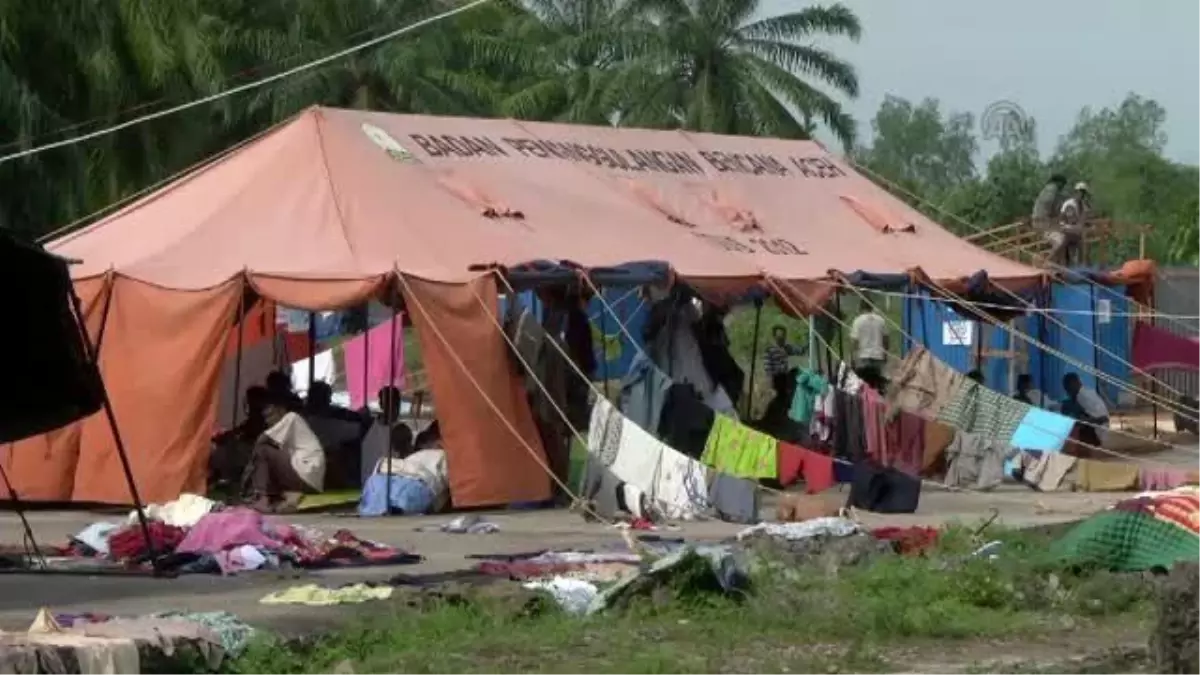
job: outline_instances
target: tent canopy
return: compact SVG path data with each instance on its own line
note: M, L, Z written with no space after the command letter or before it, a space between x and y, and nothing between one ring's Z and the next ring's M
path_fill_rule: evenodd
M419 338L448 453L451 498L458 507L541 500L551 493L542 444L498 326L498 287L486 268L502 267L516 283L532 285L567 278L583 268L614 282L641 283L677 275L708 296L740 297L765 276L789 283L771 286L799 307L825 290L831 271L907 275L944 282L959 281L983 269L993 282L1016 285L1041 281L1041 271L984 251L960 239L857 173L816 143L687 133L392 114L313 108L120 210L47 246L54 253L84 261L71 269L88 334L97 345L102 373L139 487L147 500L161 502L204 487L222 368L229 352L234 318L244 313L247 282L263 299L314 311L353 306L389 287L400 291ZM78 423L6 448L15 488L31 501L128 502L110 428L95 415Z
M1041 271L990 253L965 242L860 175L815 142L478 119L420 116L313 108L250 143L84 229L52 242L50 250L84 260L72 273L80 279L110 270L166 289L191 290L212 288L243 272L283 280L361 280L397 271L431 281L462 282L486 265L514 266L538 259L567 260L586 268L617 266L635 260L666 260L682 277L728 279L766 275L789 280L823 279L829 270L905 273L918 268L934 279L960 278L985 269L994 280L1035 279Z

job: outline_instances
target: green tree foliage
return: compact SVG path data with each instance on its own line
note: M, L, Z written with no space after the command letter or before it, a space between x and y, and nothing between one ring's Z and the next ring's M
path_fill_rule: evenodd
M469 115L808 137L819 120L848 143L855 125L837 101L858 92L854 68L815 43L824 36L858 38L862 30L855 15L842 5L814 6L789 14L763 17L758 0L678 0L498 0L270 86L175 114L98 139L0 165L0 224L35 236L88 214L148 187L315 104L412 113ZM0 154L75 136L273 74L444 11L451 5L439 0L86 0L9 0L0 6Z
M1085 181L1090 185L1099 215L1121 223L1151 226L1146 242L1146 255L1166 263L1193 262L1197 260L1198 200L1200 193L1200 168L1175 163L1164 157L1166 112L1156 102L1131 94L1117 108L1082 109L1074 127L1059 140L1053 156L1043 159L1037 151L1035 123L1029 119L1003 141L1001 150L987 159L985 170L976 175L977 147L969 114L941 114L936 101L927 100L915 106L906 100L888 97L874 119L872 144L856 149L855 158L862 165L981 229L1027 218L1035 196L1051 173L1062 172L1070 182ZM1139 239L1133 232L1105 245L1110 264L1138 256ZM926 204L919 204L928 214L963 235L974 231Z

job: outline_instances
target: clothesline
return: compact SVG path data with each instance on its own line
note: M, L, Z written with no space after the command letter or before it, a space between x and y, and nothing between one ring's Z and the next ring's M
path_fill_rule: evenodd
M1148 461L1144 458L1129 455L1079 441L1075 441L1080 445L1088 449L1140 463L1143 463L1155 466L1167 466L1170 468L1177 468L1157 462ZM1123 435L1141 440L1149 440L1118 430L1111 429L1086 422L1077 420L1075 424L1080 424L1108 432L1114 431ZM828 316L834 320L840 327L848 329L848 325L838 317L822 307L818 308ZM783 299L792 311L796 311L795 307L785 293L780 292L777 288L776 296ZM834 353L833 347L821 337L819 333L815 333L817 337L825 346L829 351L830 354ZM1035 430L1049 434L1057 433L1053 430L1049 430L1034 426ZM894 354L889 353L888 357L904 361ZM1174 448L1175 446L1161 442L1156 441L1157 443ZM913 340L914 344L917 342Z
M1079 361L1062 352L1004 324L997 325L1012 336L1037 347L1043 351L1087 373L1147 400L1154 402L1168 410L1194 420L1193 412L1183 409L1177 402L1139 388L1125 384L1117 378ZM913 344L921 344L918 340L889 316L884 313L859 289L851 284L835 281L829 281L825 283L847 288L859 296L863 303L881 316ZM1156 440L1124 433L1128 436L1157 444L1163 443ZM970 304L964 299L948 291L943 291L964 304ZM844 325L840 318L834 317L836 321ZM818 308L827 313L823 308Z
M1196 321L1200 321L1200 315L1169 314L1155 311L1151 312L1102 312L1087 310L1079 310L1039 307L1035 306L1024 310L1028 313L1035 314L1099 316L1118 318L1127 318L1150 319L1157 318ZM869 289L864 292L880 295L907 299L940 301L949 304L953 304L932 294L926 295L896 291ZM1004 304L979 301L969 301L971 306L991 309L1012 310L1013 306ZM1200 325L1192 327L1196 333L1200 333Z

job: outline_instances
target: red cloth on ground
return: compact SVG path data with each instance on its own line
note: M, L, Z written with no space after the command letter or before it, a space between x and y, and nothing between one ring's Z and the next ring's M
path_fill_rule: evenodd
M894 542L899 553L905 555L915 555L931 547L936 543L938 536L938 530L934 528L917 526L905 527L888 526L874 529L870 533L878 539Z
M777 448L777 465L778 479L781 484L785 488L793 484L800 478L803 461L803 456L799 447L780 441Z
M133 524L120 529L108 536L109 558L118 561L138 561L147 558L149 554L144 534L140 524ZM186 533L184 529L166 524L160 521L149 521L148 528L154 555L163 555L173 552L184 538Z
M1131 362L1134 367L1143 370L1149 370L1161 368L1181 368L1193 370L1200 370L1200 342L1187 337L1174 334L1152 325L1137 321L1134 331Z
M913 476L919 475L924 462L925 442L925 419L902 409L895 418L886 425L884 450L878 459L882 465L891 467Z
M791 444L780 442L778 449L780 472L780 481L785 486L795 482L798 475L803 477L809 494L819 493L833 486L835 482L832 457ZM790 481L784 481L784 459L785 453L788 458L788 469L791 474Z

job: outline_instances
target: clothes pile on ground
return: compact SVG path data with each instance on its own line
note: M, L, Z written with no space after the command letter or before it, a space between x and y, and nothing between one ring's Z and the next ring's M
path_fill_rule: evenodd
M307 568L419 563L421 557L393 547L362 539L344 528L328 535L307 527L286 524L253 510L241 507L227 508L202 497L185 494L174 502L148 508L150 545L135 513L125 525L101 522L91 524L72 538L70 548L75 556L114 562L127 566L155 566L159 569L181 573L219 573L225 575L260 569L276 569L289 566Z
M854 520L843 517L819 517L798 522L776 523L761 523L743 530L735 538L742 545L761 554L782 555L801 563L816 563L822 570L859 564L878 556L891 554L918 555L931 548L938 542L939 531L934 528L916 526L908 527L882 527L869 530Z
M1179 562L1195 562L1200 559L1200 487L1187 486L1168 491L1144 493L1123 501L1082 521L1052 545L1051 554L1054 559L1066 565L1123 572L1132 572L1152 570L1166 571Z
M731 594L746 590L750 585L747 568L732 545L694 545L681 542L670 542L657 545L642 545L638 554L574 552L547 552L523 560L485 562L478 565L476 570L489 574L499 574L523 581L523 588L548 592L565 611L578 614L591 614L628 603L632 598L648 596L657 588L673 586L680 592Z
M355 604L375 600L383 600L391 597L393 589L390 585L379 585L364 583L356 583L334 588L323 587L316 584L302 585L271 593L261 599L260 604L274 605L293 604L312 606L328 606L342 604Z
M254 629L230 614L222 612L191 614L164 614L130 618L60 615L52 616L43 608L25 633L0 633L0 673L139 673L145 670L170 670L175 659L184 657L197 658L211 671L216 671L226 659L241 655L254 633Z

